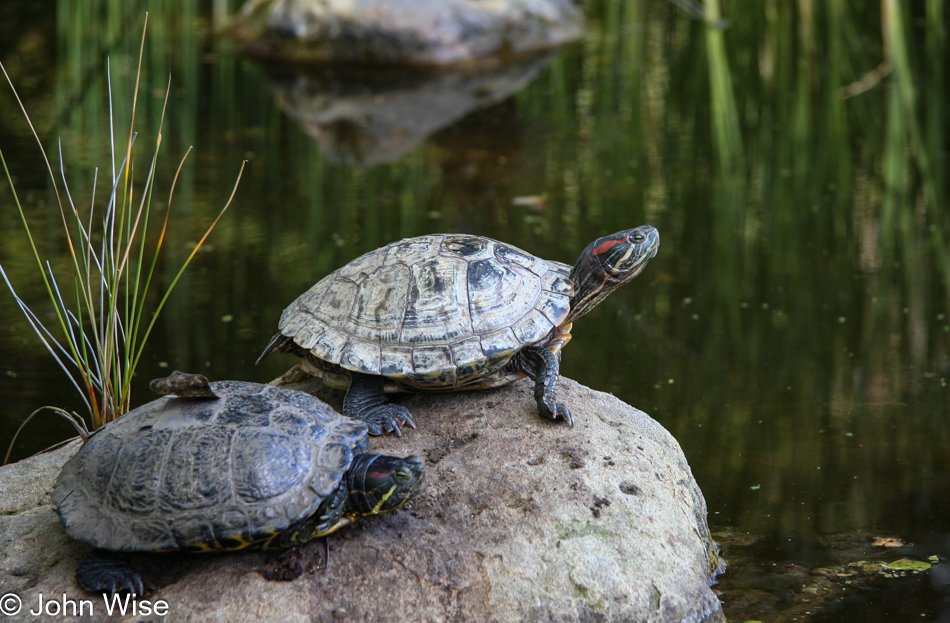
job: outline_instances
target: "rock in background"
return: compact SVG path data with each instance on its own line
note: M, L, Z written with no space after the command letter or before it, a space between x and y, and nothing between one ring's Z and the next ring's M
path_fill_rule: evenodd
M147 598L168 601L172 621L611 621L721 621L721 608L709 584L718 562L706 522L706 505L677 442L656 421L613 397L562 378L560 396L577 419L574 428L542 420L536 413L531 383L525 380L497 390L415 395L405 401L420 428L372 440L373 451L394 454L417 454L426 461L426 482L417 499L393 515L364 520L327 538L329 565L321 539L304 547L298 559L306 573L292 582L268 582L256 570L273 566L276 554L256 552L204 556L142 555L135 562L155 589ZM72 579L78 559L88 549L65 536L47 498L60 465L77 449L75 445L0 470L0 595L13 592L32 608L40 591L45 597L94 598L96 620L105 620L102 599L84 594ZM294 388L319 388L318 381L291 373L278 382ZM340 393L319 392L339 408Z
M247 52L255 56L284 60L419 65L444 65L494 55L517 54L552 48L578 39L582 33L582 15L570 0L249 0L230 31L246 46Z

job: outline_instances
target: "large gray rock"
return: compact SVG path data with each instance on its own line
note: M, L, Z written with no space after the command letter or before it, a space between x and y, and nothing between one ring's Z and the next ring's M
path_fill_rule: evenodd
M718 562L707 528L705 503L676 441L654 419L612 397L562 378L560 396L577 418L574 428L545 421L537 416L530 383L524 380L499 390L413 396L407 400L419 429L373 440L374 450L394 454L416 453L426 459L427 479L422 492L407 508L388 516L363 521L328 537L329 569L322 540L303 547L303 559L312 571L291 582L268 582L255 569L272 562L274 554L254 552L215 556L139 556L135 562L158 589L146 597L168 602L170 621L644 621L720 621L723 615L708 582ZM72 578L78 558L87 548L66 538L47 498L57 471L77 445L0 469L0 495L5 503L0 520L0 595L14 593L33 609L41 592L45 598L91 599L95 620L107 620L101 598L83 594ZM313 379L285 375L291 387L315 387ZM60 615L22 620L63 620ZM119 620L157 620L152 617L127 617Z
M530 52L556 47L579 38L582 33L582 15L570 0L248 0L230 32L244 43L248 52L256 56L298 61L344 61L370 63L424 65L443 65L492 55Z

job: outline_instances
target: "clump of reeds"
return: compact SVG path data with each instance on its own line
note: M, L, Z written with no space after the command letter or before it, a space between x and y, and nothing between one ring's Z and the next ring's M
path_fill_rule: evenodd
M41 278L53 308L58 326L47 327L19 296L0 264L0 274L40 341L77 390L91 417L91 430L80 415L55 406L40 407L27 418L16 434L37 414L48 409L70 420L82 437L131 409L131 380L155 321L177 282L233 200L244 165L227 202L187 258L154 310L146 310L146 300L169 224L169 216L175 185L191 150L190 146L182 157L171 185L163 221L154 248L149 244L148 231L157 160L162 141L162 128L170 89L166 89L162 112L144 183L140 189L135 187L135 117L148 17L146 13L139 56L128 136L118 150L114 135L111 84L109 75L110 144L112 159L107 205L97 208L95 198L100 171L95 170L89 207L81 209L70 193L65 174L61 144L59 150L59 182L38 134L2 63L0 67L39 146L54 191L71 260L72 283L57 277L49 261L40 256L29 224L28 213L21 202L1 149L0 160ZM117 150L122 160L116 168Z

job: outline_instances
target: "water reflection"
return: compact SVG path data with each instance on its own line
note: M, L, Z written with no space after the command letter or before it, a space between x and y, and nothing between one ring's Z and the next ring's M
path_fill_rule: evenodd
M433 133L450 125L474 111L502 101L524 88L554 57L552 53L511 62L488 61L439 70L395 70L391 68L323 67L289 73L285 67L265 66L276 99L281 109L300 124L301 129L316 140L325 159L331 163L367 167L396 161L415 148Z

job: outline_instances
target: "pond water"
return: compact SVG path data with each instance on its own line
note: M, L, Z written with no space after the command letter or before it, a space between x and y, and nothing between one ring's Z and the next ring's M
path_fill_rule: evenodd
M190 144L195 148L177 183L169 232L157 279L164 288L230 194L242 161L249 161L233 204L179 284L153 331L134 384L134 404L148 400L147 380L178 368L220 378L268 381L293 362L278 355L254 366L285 305L328 272L367 251L399 238L435 232L468 232L507 241L544 258L572 263L588 242L601 235L648 222L661 230L661 251L642 274L577 323L561 373L652 414L678 438L703 491L729 568L717 586L730 620L950 620L950 493L950 275L948 194L947 15L943 2L706 2L724 18L712 28L683 9L693 3L652 0L585 1L586 35L578 44L506 71L484 68L458 75L389 73L381 84L369 72L338 68L304 76L274 72L236 54L227 41L212 36L235 2L149 2L149 26L137 122L142 145L154 145L169 71L172 82L157 173L156 205L162 206L179 160ZM79 205L89 205L94 167L110 167L106 67L109 57L119 137L126 132L143 16L135 3L63 0L50 7L29 1L5 2L0 10L0 55L52 157L61 138L69 189ZM0 439L4 447L27 414L47 403L81 411L82 406L5 291L0 294ZM59 215L38 150L8 88L0 89L0 143L43 254L68 269ZM0 261L20 294L49 322L48 304L6 183L0 192ZM848 561L932 557L937 564L927 574L849 589L803 589L823 566L845 575ZM68 425L42 414L13 449L20 459L71 434ZM901 539L899 549L871 547L876 536Z

